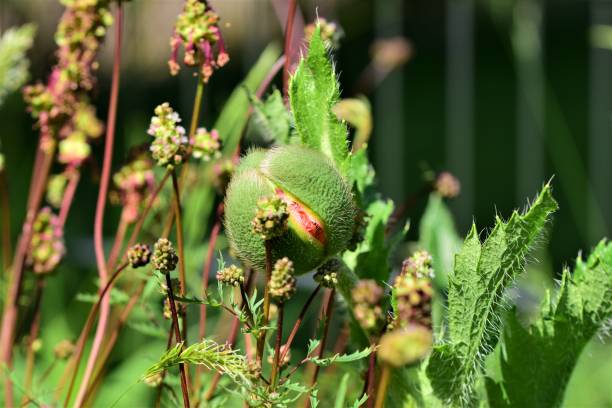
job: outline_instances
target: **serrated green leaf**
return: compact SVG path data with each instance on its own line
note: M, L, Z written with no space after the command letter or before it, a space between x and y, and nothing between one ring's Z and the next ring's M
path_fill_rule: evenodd
M328 358L324 358L310 357L306 359L316 365L324 367L328 366L335 363L347 363L359 360L369 356L374 350L373 347L368 347L350 354L336 354Z
M487 378L487 390L490 401L497 406L520 406L557 407L562 405L565 388L580 354L588 342L612 316L612 244L602 240L585 262L579 257L572 275L565 269L555 302L551 300L552 296L549 291L542 305L539 316L528 328L524 328L518 320L515 313L509 313L504 330L502 353L500 355L501 379Z
M456 405L468 405L473 399L473 388L477 375L486 355L490 353L499 338L505 291L523 269L527 255L549 220L551 215L558 207L552 196L550 186L546 185L538 197L526 213L522 215L515 211L507 222L497 219L494 228L482 245L474 225L465 241L462 249L456 257L453 274L449 278L448 315L448 338L436 345L430 358L427 370L435 394L443 400Z
M286 144L289 142L290 128L290 116L284 104L281 93L276 89L263 101L259 100L256 96L252 95L250 99L252 104L253 110L248 126L246 135L248 140L254 141L255 143L268 145L273 143L280 144Z
M295 122L295 127L303 144L321 151L333 160L345 175L347 173L348 165L347 128L344 123L339 121L332 110L339 97L339 87L337 79L320 34L320 28L317 27L312 37L307 56L302 59L290 81L289 89L290 103Z
M439 194L434 193L430 195L427 206L421 220L419 230L419 246L427 251L432 255L434 274L434 282L440 290L446 290L448 283L448 275L452 271L453 265L454 257L461 247L461 240L456 231L453 217Z

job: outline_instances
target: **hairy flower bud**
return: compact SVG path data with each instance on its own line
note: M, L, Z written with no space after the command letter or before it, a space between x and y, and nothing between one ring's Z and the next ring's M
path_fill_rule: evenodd
M287 257L277 260L272 271L269 287L270 295L277 303L281 304L290 299L296 290L296 281L294 274L293 262L286 258Z
M350 188L333 163L321 153L306 147L295 145L287 145L266 151L254 150L243 158L227 190L225 205L225 225L232 249L245 264L260 271L265 270L265 247L263 238L253 233L253 218L262 214L257 202L264 198L278 197L286 206L288 215L286 231L271 240L271 253L273 261L285 257L293 260L296 274L302 274L314 269L333 256L346 248L354 230L356 210ZM262 219L258 223L258 229L264 225L266 220Z
M218 281L226 285L235 286L240 286L244 281L244 269L240 268L235 265L230 266L222 269L217 272L216 277Z
M183 127L178 125L181 120L178 114L170 107L168 103L164 103L155 107L155 116L153 116L147 133L155 138L150 147L153 158L159 166L171 169L183 162L187 147L188 141Z
M257 202L257 211L252 223L253 232L258 235L264 240L269 240L273 238L281 236L287 228L287 223L289 215L287 211L287 204L278 197L264 197Z
M159 238L155 244L153 254L151 261L154 268L159 271L166 274L169 273L175 269L178 262L178 257L174 248L172 244L168 239L164 238Z
M134 245L128 250L127 255L128 260L131 266L134 268L145 266L149 263L151 256L151 251L148 245L139 243Z

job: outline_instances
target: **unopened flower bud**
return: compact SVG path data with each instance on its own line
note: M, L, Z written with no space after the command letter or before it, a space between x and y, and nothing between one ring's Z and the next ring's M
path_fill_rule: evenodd
M221 157L221 144L217 130L214 129L209 132L204 128L198 128L195 134L190 142L193 148L192 155L195 158L201 159L204 161L209 161L213 159Z
M296 281L294 274L293 263L286 257L278 260L275 264L272 273L269 285L270 296L278 303L282 304L283 303L290 299L296 290Z
M174 248L172 244L167 238L161 238L155 243L154 248L153 255L151 260L154 268L159 271L166 274L169 273L175 269L178 262L178 257Z
M226 285L233 286L240 286L244 281L244 273L243 269L238 267L235 264L230 266L222 269L217 272L216 277L218 281Z
M63 235L63 231L58 217L53 213L49 207L44 207L39 212L32 226L33 231L27 256L27 264L31 266L36 274L44 274L52 272L58 265L65 253Z
M153 158L159 166L166 167L170 170L183 162L185 157L188 141L185 135L185 129L181 126L177 125L181 120L178 114L170 107L168 103L163 103L155 108L155 115L151 120L148 133L155 138L150 147Z
M149 263L151 256L151 251L149 246L145 244L136 244L129 249L127 253L127 257L130 264L132 268L136 268L140 267L145 266Z
M322 286L329 288L335 288L338 282L338 273L337 273L341 266L340 261L334 258L325 263L318 268L314 276L314 280Z
M71 341L66 339L61 341L55 346L53 350L55 357L59 359L64 360L70 357L73 353L75 349L75 345Z
M434 184L435 189L442 197L449 198L453 198L459 195L460 191L460 182L454 175L449 172L441 172L438 176Z

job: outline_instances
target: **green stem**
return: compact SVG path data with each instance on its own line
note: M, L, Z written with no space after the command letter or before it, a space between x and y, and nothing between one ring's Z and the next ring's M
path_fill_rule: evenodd
M390 379L391 369L386 363L383 367L379 383L377 392L376 393L376 397L375 408L384 408L384 402L386 398L388 387Z
M277 325L276 338L274 358L273 363L270 382L272 392L275 392L278 382L278 375L280 368L280 359L282 338L282 334L284 311L284 305L280 304L278 307L278 314Z
M271 277L272 271L271 244L267 239L264 244L265 246L265 253L266 279L264 291L263 318L262 326L266 326L269 322L270 304L270 300L269 285ZM265 330L262 330L258 337L257 346L257 361L261 364L263 357L266 333Z

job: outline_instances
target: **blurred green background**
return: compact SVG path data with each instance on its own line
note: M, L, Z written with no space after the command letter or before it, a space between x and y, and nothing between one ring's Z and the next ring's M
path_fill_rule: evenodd
M383 193L400 203L422 187L424 170L451 170L462 182L462 195L451 203L460 235L465 235L473 219L481 229L491 225L495 214L505 216L534 196L541 184L551 178L561 208L537 257L544 263L532 269L545 278L526 279L520 284L537 294L582 250L586 251L604 236L608 236L612 225L612 115L612 2L556 0L301 0L298 5L307 24L319 16L338 22L345 32L339 49L334 56L345 98L364 94L371 100L374 117L372 156ZM190 113L195 81L186 69L177 78L168 75L169 38L175 18L182 6L181 0L133 0L126 7L125 41L115 158L115 169L130 146L147 141L146 128L154 106L168 100L185 119ZM282 42L282 29L275 12L283 13L283 2L260 0L210 0L222 17L231 63L215 74L205 93L203 124L210 127L229 95L270 41ZM0 133L9 180L13 238L17 236L23 216L37 136L20 95L13 94L0 112ZM69 264L83 269L70 272L77 281L90 283L93 275L93 215L103 145L96 145L93 159L86 165L66 231ZM32 79L45 78L54 60L53 33L62 8L55 0L2 0L0 7L0 28L32 21L40 27L32 53ZM612 362L610 348L595 342L584 354L568 396L567 406L612 406ZM401 36L408 41L408 60L385 75L372 60L372 45L377 39ZM105 119L110 79L110 37L100 56L101 67L94 99L100 117ZM119 216L119 208L109 208L105 224L110 239ZM425 200L410 211L410 218L418 222ZM84 268L92 268L92 276L81 275ZM418 231L413 228L408 238L415 239Z

